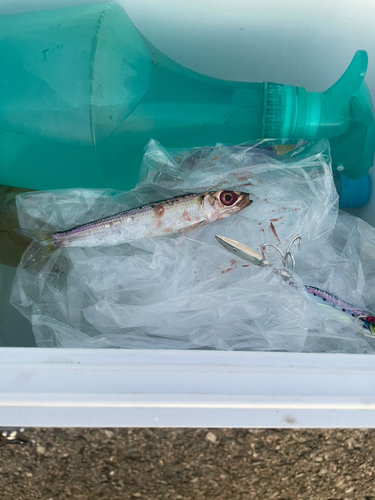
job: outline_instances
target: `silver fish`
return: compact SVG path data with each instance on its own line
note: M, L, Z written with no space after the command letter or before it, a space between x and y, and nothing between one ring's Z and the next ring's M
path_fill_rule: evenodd
M34 259L39 260L49 255L56 249L66 247L83 247L112 246L141 239L170 235L193 229L198 226L222 219L237 213L252 203L247 193L235 191L217 191L198 194L191 194L166 200L125 211L64 231L52 233L40 230L22 229L17 229L18 232L39 242L40 246L38 254Z

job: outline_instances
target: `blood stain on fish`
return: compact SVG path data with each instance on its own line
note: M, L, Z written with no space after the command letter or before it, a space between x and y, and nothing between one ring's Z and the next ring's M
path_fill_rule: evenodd
M232 259L231 261L231 265L233 266L238 263L236 261L236 260Z
M185 210L182 215L182 218L187 221L191 221L191 218L186 210Z
M161 218L163 215L165 210L164 209L163 205L158 205L154 207L154 211L156 216L157 217Z
M270 223L270 227L272 231L278 242L279 243L281 243L279 238L276 232L276 230L272 222Z
M212 160L216 160L220 158L220 155L218 155L214 157L213 156Z
M244 265L241 267L246 268L250 266L251 265Z

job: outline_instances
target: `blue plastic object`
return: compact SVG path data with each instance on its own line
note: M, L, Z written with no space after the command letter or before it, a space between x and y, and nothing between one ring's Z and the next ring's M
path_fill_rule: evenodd
M350 179L342 172L335 172L334 177L336 188L340 197L339 204L339 209L350 208L359 208L365 206L369 201L371 193L371 177L367 174L359 180L354 180Z

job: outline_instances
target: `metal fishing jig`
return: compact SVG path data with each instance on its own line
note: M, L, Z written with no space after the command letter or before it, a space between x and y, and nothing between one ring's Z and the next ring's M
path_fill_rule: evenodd
M216 239L220 243L229 251L238 257L260 267L268 267L272 268L273 272L282 278L286 282L293 287L297 287L292 272L295 268L295 258L292 252L292 246L298 241L298 250L300 250L302 240L300 236L296 236L289 244L285 252L275 245L266 243L261 246L262 250L262 255L247 246L234 240L216 235ZM313 297L315 302L324 303L339 310L355 319L355 327L358 332L367 337L375 339L375 315L369 312L361 310L354 306L342 300L338 297L331 293L313 286L304 285L305 290ZM273 248L281 255L283 268L277 268L273 266L266 260L265 251L267 247ZM288 258L291 262L291 270L288 269Z

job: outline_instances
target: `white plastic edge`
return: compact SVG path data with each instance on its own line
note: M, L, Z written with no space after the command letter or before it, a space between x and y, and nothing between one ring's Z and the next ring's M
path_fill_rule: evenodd
M375 365L373 356L354 355L194 351L58 350L22 348L1 348L0 356L0 427L226 427L375 427Z

